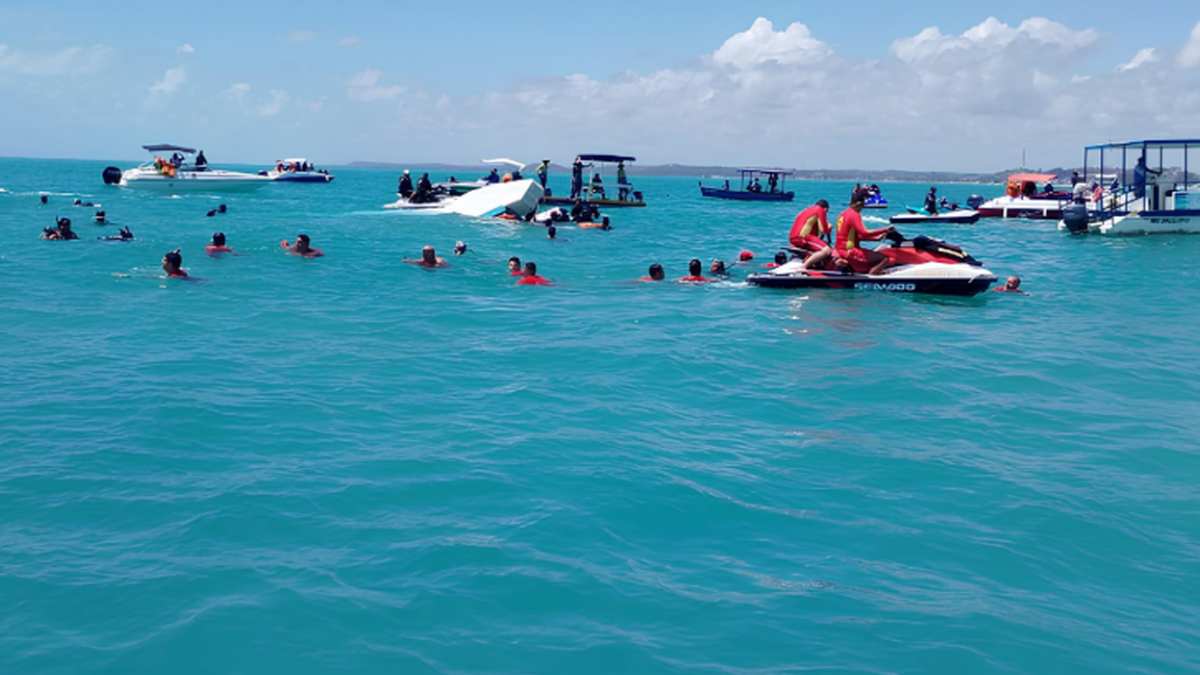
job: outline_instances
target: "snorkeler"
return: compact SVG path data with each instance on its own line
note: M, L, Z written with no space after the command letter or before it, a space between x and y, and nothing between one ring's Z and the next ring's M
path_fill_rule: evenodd
M524 269L524 275L517 283L517 285L526 285L549 286L553 285L550 281L538 275L536 263L530 262L526 262Z
M182 262L181 249L177 249L164 255L162 262L162 267L167 277L174 278L187 278L189 274L181 268Z
M323 256L323 251L317 248L311 247L309 235L303 234L299 234L296 238L295 243L290 245L286 239L281 241L281 247L285 248L290 255L296 255L308 258L314 258Z
M70 218L56 218L56 226L52 228L48 227L44 229L40 238L48 240L74 240L79 238L77 234L72 230Z
M124 227L119 230L118 235L113 235L100 237L96 238L101 241L130 241L134 239L134 236L128 227Z
M466 244L462 241L457 241L454 246L453 251L453 255L458 256L464 255L468 252L468 248Z
M226 253L238 255L236 251L226 245L226 237L224 233L218 232L212 235L211 243L206 246L206 254L212 257L220 257L220 255Z
M431 269L438 268L450 267L449 263L443 258L437 257L433 246L425 246L422 250L422 255L421 259L415 260L411 260L406 257L401 260L406 263L416 265Z
M689 263L689 272L688 276L682 277L677 281L685 283L706 283L714 281L702 276L702 262L698 259L692 259Z

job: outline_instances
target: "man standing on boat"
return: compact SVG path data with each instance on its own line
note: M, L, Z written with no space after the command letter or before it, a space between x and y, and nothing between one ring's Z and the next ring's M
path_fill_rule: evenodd
M617 164L617 181L619 189L619 201L625 201L629 194L629 190L626 170L623 160Z
M1138 160L1134 170L1134 183L1133 188L1135 198L1140 199L1146 197L1147 173L1156 176L1161 175L1162 171L1156 171L1148 169L1145 157L1143 154Z
M550 159L544 159L536 170L536 175L544 191L547 185L549 167L550 163Z
M581 196L582 190L582 182L584 166L581 156L577 156L572 167L571 192L571 199L575 199Z

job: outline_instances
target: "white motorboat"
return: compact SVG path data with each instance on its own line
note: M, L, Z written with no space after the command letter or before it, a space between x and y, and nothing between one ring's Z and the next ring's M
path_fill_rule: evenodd
M1190 176L1189 153L1200 146L1200 139L1167 139L1102 144L1085 148L1085 174L1083 184L1087 184L1088 160L1093 152L1099 152L1099 172L1102 177L1106 168L1105 154L1120 155L1120 177L1132 175L1132 184L1121 186L1116 180L1107 191L1098 189L1091 199L1084 198L1065 208L1058 230L1076 234L1091 233L1108 235L1179 234L1200 234L1200 186ZM1165 158L1171 155L1183 161L1171 172ZM1147 158L1158 157L1157 170L1147 167ZM1131 159L1137 163L1131 170L1128 165ZM1167 177L1172 173L1176 176L1173 180Z
M522 180L488 185L458 197L450 196L442 197L439 201L415 204L401 198L396 202L383 206L387 209L404 210L416 210L439 213L450 213L472 217L487 217L509 213L519 218L524 218L536 210L544 192L540 185L536 181L525 179Z
M262 171L258 174L277 182L314 183L328 183L334 181L334 176L323 170L317 170L306 158L293 158L277 160L275 168L271 170Z
M134 189L143 189L167 192L205 192L244 191L257 189L272 181L264 176L232 171L209 169L206 160L198 163L191 156L197 154L194 149L168 144L142 146L153 155L154 159L135 168L123 171L117 167L108 167L103 171L104 183ZM162 153L172 153L171 158L163 158Z

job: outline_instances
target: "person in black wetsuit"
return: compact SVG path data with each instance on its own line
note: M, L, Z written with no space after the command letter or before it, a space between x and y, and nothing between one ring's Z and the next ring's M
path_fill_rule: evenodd
M937 187L931 187L929 193L925 196L924 209L931 215L938 215L938 208Z
M411 197L414 191L410 174L408 170L405 170L399 182L398 193L401 197L407 199Z
M200 150L195 160L195 167L197 171L202 171L206 170L208 165L208 161L204 154L204 150Z

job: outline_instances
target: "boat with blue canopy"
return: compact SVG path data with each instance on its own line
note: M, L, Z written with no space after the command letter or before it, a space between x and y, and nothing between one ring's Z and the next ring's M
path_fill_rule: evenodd
M787 177L794 175L791 171L782 169L744 168L739 170L741 177L740 189L731 189L728 179L721 188L708 187L700 184L701 195L705 197L741 201L764 202L790 202L794 200L794 192L785 191ZM767 187L763 187L759 177L767 178Z
M1071 204L1063 209L1063 217L1057 228L1074 233L1089 232L1108 235L1169 234L1200 234L1200 180L1190 174L1190 153L1200 149L1200 139L1150 139L1085 147L1083 177L1073 187ZM1105 184L1106 170L1117 170L1111 183ZM1098 156L1098 167L1093 174L1090 164L1094 154ZM1179 163L1168 166L1168 160Z
M636 161L635 157L625 155L592 153L578 155L572 167L571 191L568 196L555 195L548 189L542 200L544 204L558 206L572 206L576 198L585 204L590 204L602 207L645 207L644 195L628 180L626 165ZM616 181L606 184L603 178L604 168L612 163L616 168Z

